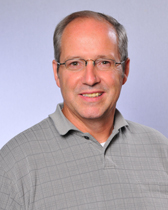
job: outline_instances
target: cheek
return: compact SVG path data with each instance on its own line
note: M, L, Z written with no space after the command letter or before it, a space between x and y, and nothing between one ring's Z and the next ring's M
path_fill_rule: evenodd
M118 88L121 86L122 86L123 76L122 78L122 73L119 71L112 71L114 72L109 72L109 74L107 74L107 75L103 77L103 80L105 83L106 84L110 87L112 88L112 87L117 89Z
M62 93L65 92L63 93L69 92L69 93L73 91L74 91L75 88L79 86L80 86L80 82L79 82L81 77L75 73L73 72L68 72L66 71L62 74L60 74L60 86Z
M82 76L83 78L82 72L78 71L80 72L69 72L66 76L66 81L68 86L73 89L78 86L81 86L82 84L81 80L82 82Z

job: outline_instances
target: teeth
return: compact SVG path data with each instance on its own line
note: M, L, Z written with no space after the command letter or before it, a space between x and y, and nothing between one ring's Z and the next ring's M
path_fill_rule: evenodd
M83 94L83 96L87 97L91 97L91 98L100 96L101 95L103 94L101 93L94 93L90 94Z

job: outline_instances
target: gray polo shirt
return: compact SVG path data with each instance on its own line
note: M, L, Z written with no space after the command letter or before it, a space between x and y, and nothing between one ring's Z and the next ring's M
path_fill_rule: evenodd
M103 148L89 133L82 133L67 120L62 113L61 108L62 105L58 105L56 112L41 122L18 135L6 144L0 151L0 209L11 210L85 210L93 209L96 210L167 210L168 208L168 140L156 130L125 120L120 113L116 109L115 118L114 129Z

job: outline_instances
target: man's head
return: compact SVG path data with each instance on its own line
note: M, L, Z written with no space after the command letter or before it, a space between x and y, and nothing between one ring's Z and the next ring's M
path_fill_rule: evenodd
M84 124L89 121L105 121L110 118L113 118L117 101L121 90L122 85L126 82L129 70L129 60L127 57L127 50L125 50L125 53L121 53L118 47L119 43L118 35L115 28L106 19L98 18L92 17L79 17L72 20L68 23L61 34L60 41L60 53L56 55L57 59L53 61L53 68L56 82L58 87L60 87L64 101L63 114L81 130L84 131L78 126L81 122ZM123 75L123 69L121 63L121 56L125 61L125 69ZM126 34L125 35L125 41L121 42L126 46L127 41ZM84 66L79 61L84 60ZM56 70L59 64L59 72Z
M127 35L125 29L117 20L110 16L100 13L95 12L93 11L89 11L85 10L85 11L76 12L69 15L64 18L57 26L54 33L53 40L54 44L54 48L55 60L59 62L60 61L61 49L61 41L63 32L67 25L74 20L78 18L84 19L85 18L92 18L103 22L107 22L115 29L118 40L118 49L120 56L120 61L123 61L127 59L128 55L128 51L127 46L128 42ZM125 63L123 63L123 70L125 70Z

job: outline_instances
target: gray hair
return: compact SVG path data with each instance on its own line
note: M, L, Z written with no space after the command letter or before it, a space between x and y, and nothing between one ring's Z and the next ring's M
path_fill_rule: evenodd
M104 21L104 20L108 22L113 26L116 31L118 39L118 48L120 56L120 61L125 61L128 57L128 51L127 47L128 43L128 40L125 28L115 19L113 17L100 13L92 11L86 10L82 11L81 11L73 13L65 17L57 26L55 30L53 38L54 46L54 50L55 60L59 62L60 62L61 46L61 40L63 32L65 28L69 23L75 19L80 18L93 18L100 21ZM125 70L125 62L121 65L123 65L123 70Z

